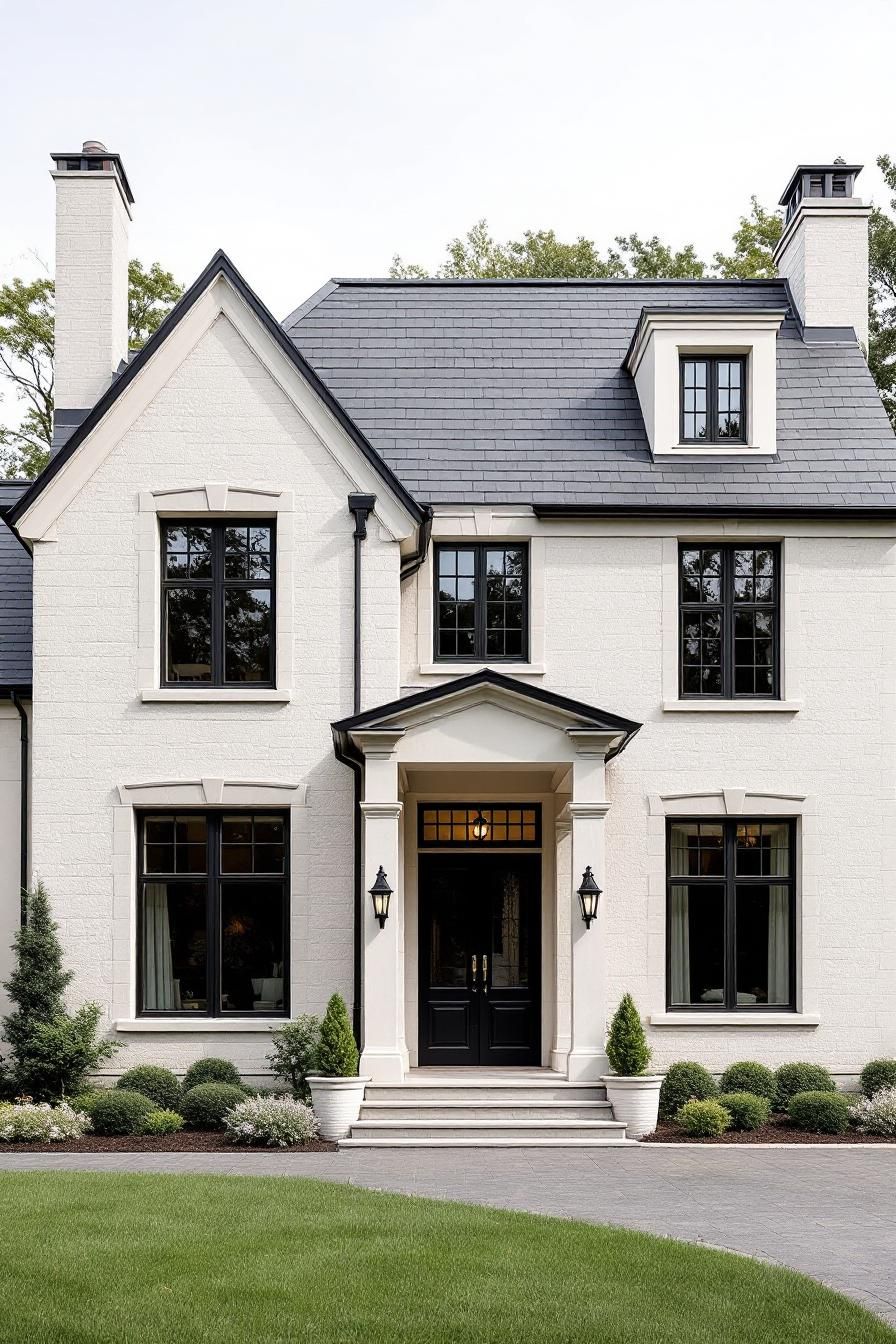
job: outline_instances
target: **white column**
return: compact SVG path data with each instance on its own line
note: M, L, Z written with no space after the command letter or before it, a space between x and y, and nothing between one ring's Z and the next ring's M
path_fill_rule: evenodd
M570 919L571 911L569 901L571 870L571 820L565 808L555 821L556 850L555 861L554 922L554 944L556 951L554 1023L554 1034L549 1065L554 1071L566 1072L571 1044L570 1023Z
M572 832L571 879L569 890L571 949L571 1042L566 1074L570 1081L594 1081L609 1070L605 1048L607 1011L606 996L606 952L604 940L605 915L603 899L599 903L597 916L588 928L583 921L577 891L586 867L590 866L596 883L603 889L605 884L605 819L610 806L605 797L605 757L612 740L610 734L568 730L576 751L572 771L572 798L566 809Z
M361 804L363 816L362 1001L362 1051L359 1071L377 1083L401 1083L409 1067L405 1034L403 968L401 953L403 932L403 875L401 865L400 824L403 807L398 797L398 766L395 748L401 732L371 732L356 735L365 756L364 800ZM368 893L381 865L393 890L386 924L381 930Z

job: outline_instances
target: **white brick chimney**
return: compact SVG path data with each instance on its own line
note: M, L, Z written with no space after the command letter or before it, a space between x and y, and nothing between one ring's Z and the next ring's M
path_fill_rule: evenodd
M128 350L128 230L133 199L120 158L97 141L86 141L80 151L53 154L56 191L55 347L55 391L56 423L60 428L77 423L105 391Z
M835 339L837 331L851 326L866 351L868 346L868 304L869 278L868 221L871 211L852 191L862 165L835 164L798 166L779 202L785 209L785 227L774 258L779 275L787 279L803 326L824 331L820 339Z

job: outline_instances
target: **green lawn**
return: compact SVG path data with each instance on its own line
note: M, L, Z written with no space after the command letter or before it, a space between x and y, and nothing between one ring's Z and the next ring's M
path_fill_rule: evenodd
M0 1341L22 1342L135 1341L146 1344L312 1341L316 1344L494 1341L575 1341L695 1344L846 1344L896 1341L896 1334L857 1306L803 1277L741 1258L621 1230L370 1192L314 1180L106 1174L0 1173Z

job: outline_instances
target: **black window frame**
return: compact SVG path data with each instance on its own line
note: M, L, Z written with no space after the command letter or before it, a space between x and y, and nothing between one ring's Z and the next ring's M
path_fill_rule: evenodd
M702 815L668 817L666 827L666 1009L671 1013L748 1013L760 1016L765 1013L795 1012L797 1007L796 921L797 917L797 818L782 816L751 816L723 817ZM736 888L742 886L763 886L771 884L788 886L789 892L788 959L789 994L787 1004L737 1004L736 967ZM680 1003L672 1000L672 887L698 885L724 887L724 978L722 1003ZM740 876L736 874L736 838L738 825L764 824L787 825L790 861L788 875ZM672 875L672 827L684 824L703 824L722 825L723 831L724 875L691 876Z
M747 356L739 354L720 354L686 353L679 354L679 443L691 447L739 445L744 446L748 443L748 430L747 419L748 411ZM684 388L685 376L685 363L703 362L707 364L707 423L711 433L702 438L686 436L684 431L685 423ZM719 436L718 431L718 380L719 364L736 364L741 367L741 400L740 433L736 435Z
M290 1015L290 927L291 859L290 816L288 809L258 807L194 808L175 806L140 809L137 815L138 876L137 881L137 937L136 1016L143 1018L170 1018L200 1022L211 1019L288 1019ZM223 1011L219 1006L222 980L220 963L221 941L221 883L274 882L279 880L283 883L283 1009L251 1014L244 1009ZM206 882L206 1010L158 1010L144 1008L144 944L143 893L145 885L162 881ZM248 873L223 873L221 865L221 823L224 817L238 816L279 818L284 824L284 874ZM145 872L144 826L147 818L189 815L204 817L207 827L207 872L198 874L187 872L167 874Z
M427 800L419 803L417 811L417 837L419 850L449 850L472 849L484 851L497 851L503 849L541 850L542 846L542 804L535 802L460 802ZM522 826L522 814L530 811L534 813L534 824L535 839L495 840L490 834L478 839L471 834L470 830L477 813L489 822L490 826L494 825L493 816L495 812L519 812ZM467 835L462 839L426 839L424 832L426 821L426 812L441 813L463 813L466 819L462 822L452 821L451 825L463 825Z
M433 618L432 633L434 662L459 664L526 663L530 662L529 615L530 565L529 542L510 539L490 539L486 541L473 541L461 539L439 541L433 548ZM519 550L523 557L523 570L520 654L487 654L486 649L486 554L496 550ZM439 649L439 567L439 556L446 551L471 551L474 555L474 654L442 654Z
M706 540L679 541L677 557L678 639L678 678L679 698L691 700L734 700L775 701L781 698L782 635L781 625L782 549L780 542L744 540L718 542ZM772 611L772 693L740 692L735 691L734 637L736 611ZM684 671L684 622L688 612L704 612L716 609L721 610L721 659L722 687L720 692L686 691ZM760 549L772 552L774 559L773 596L771 603L734 602L734 554L736 550ZM721 554L722 565L720 603L685 602L683 596L682 558L684 551L696 550L718 550Z
M277 574L276 569L277 530L275 517L242 517L209 519L201 515L188 518L161 518L159 529L161 589L160 604L160 682L163 689L276 689ZM224 612L226 591L236 589L250 590L264 587L270 591L270 657L271 675L270 679L247 681L225 680L226 649ZM167 649L167 591L187 588L211 590L211 678L207 680L169 679ZM263 527L270 529L270 574L268 578L238 580L224 578L225 536L227 528ZM167 578L167 530L174 528L209 528L212 533L212 573L210 579L194 579L187 577Z

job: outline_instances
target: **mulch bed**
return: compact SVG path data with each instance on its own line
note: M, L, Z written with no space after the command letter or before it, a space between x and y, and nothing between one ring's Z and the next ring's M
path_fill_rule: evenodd
M893 1139L883 1136L862 1134L852 1129L841 1135L811 1133L791 1126L786 1116L772 1116L766 1124L753 1131L727 1131L717 1137L697 1138L689 1136L672 1123L662 1121L655 1132L640 1141L644 1143L734 1144L782 1144L787 1143L802 1144L869 1144L894 1143Z
M337 1144L318 1140L286 1149L274 1147L239 1145L229 1142L222 1131L183 1131L177 1134L162 1136L106 1136L89 1135L79 1139L46 1144L32 1143L0 1143L0 1153L118 1153L169 1152L226 1152L230 1154L255 1153L301 1154L309 1152L337 1152Z

